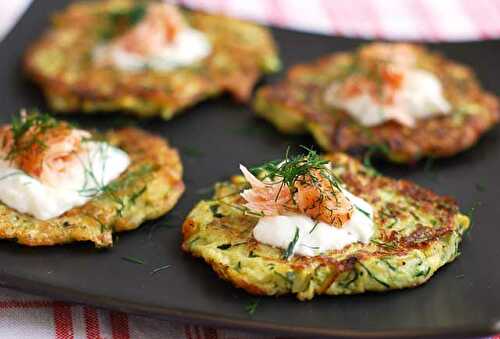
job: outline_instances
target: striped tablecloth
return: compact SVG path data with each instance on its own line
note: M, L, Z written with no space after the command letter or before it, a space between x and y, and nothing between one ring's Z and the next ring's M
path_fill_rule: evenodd
M258 21L262 23L312 32L356 37L436 41L452 41L500 38L500 0L183 0L179 2L187 6ZM182 324L174 322L154 320L136 316L51 300L0 288L0 339L39 338L76 339L83 338L94 339L103 338L116 339L185 338L189 339L242 338L255 338L264 336L251 333ZM32 0L5 0L0 2L0 39L4 37Z

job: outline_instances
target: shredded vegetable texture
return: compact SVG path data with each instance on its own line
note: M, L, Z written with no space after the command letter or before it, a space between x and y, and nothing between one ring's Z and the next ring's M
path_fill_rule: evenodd
M284 160L279 160L271 161L260 166L249 169L255 176L270 180L275 183L281 183L281 188L285 186L293 190L296 182L309 175L314 180L319 180L314 176L313 171L319 172L321 176L327 179L330 183L333 189L341 190L340 181L332 172L328 166L329 161L324 159L313 150L304 146L300 146L308 153L304 155L298 155L293 157L289 157L289 149L287 150ZM276 198L278 198L280 192L279 191Z

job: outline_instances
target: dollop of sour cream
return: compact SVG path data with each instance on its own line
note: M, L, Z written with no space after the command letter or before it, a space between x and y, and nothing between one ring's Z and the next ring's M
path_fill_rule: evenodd
M337 228L322 222L317 222L306 215L299 214L295 214L261 217L253 230L253 236L259 242L286 250L292 244L297 233L298 235L291 253L306 256L316 256L331 250L339 250L350 244L358 242L365 243L369 242L374 233L373 212L372 206L364 200L343 189L342 192L353 204L355 208L350 220L341 228Z
M94 142L88 141L81 145L85 150L80 157L79 165L75 165L65 170L64 174L57 183L57 187L44 183L20 170L7 161L0 160L0 180L2 188L0 192L0 201L10 207L22 213L29 214L40 220L47 220L58 216L74 207L81 206L101 192L102 188L118 177L130 165L130 160L126 152L103 142Z
M369 93L363 91L356 95L346 98L340 94L341 83L335 81L325 92L325 102L336 108L343 109L357 121L364 126L370 127L379 125L389 120L393 120L409 127L414 127L417 120L423 119L438 115L446 115L451 113L451 106L444 96L442 86L440 80L433 74L425 70L412 68L402 71L403 77L402 85L395 94L394 99L390 104L383 103L377 100Z
M119 46L113 46L101 45L96 47L93 54L94 60L100 60L104 58L110 58L112 64L117 68L126 71L140 71L147 68L162 71L167 71L176 68L193 64L207 57L212 52L212 46L205 34L197 30L187 27L180 31L172 42L153 55L142 55L130 52Z

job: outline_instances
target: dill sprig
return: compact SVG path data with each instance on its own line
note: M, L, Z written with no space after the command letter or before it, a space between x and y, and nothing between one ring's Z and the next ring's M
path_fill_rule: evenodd
M145 261L139 258L132 257L130 256L126 256L121 258L122 260L136 264L145 265L146 263Z
M300 146L308 153L305 155L298 155L293 157L289 157L289 149L287 150L284 160L277 160L268 162L260 166L249 169L254 175L258 176L264 174L264 178L267 178L271 180L275 183L281 183L282 187L285 185L292 189L297 181L309 175L313 176L311 172L317 171L332 184L332 186L340 190L340 179L336 177L328 167L329 161L324 159L313 150L304 146Z
M106 29L100 32L101 39L107 40L111 39L123 33L129 28L134 26L140 22L145 16L147 12L147 5L145 1L139 1L133 6L127 9L117 10L113 11L106 16L107 22L108 24Z
M319 223L319 221L316 221L312 228L309 232L309 234L312 234L315 230L317 227Z
M55 118L45 113L41 113L36 111L26 115L14 116L11 123L11 127L13 135L15 141L17 141L23 137L30 129L35 128L37 131L42 132L48 129L53 128L59 125L59 122Z
M46 145L41 137L46 132L51 129L55 128L60 125L60 122L48 114L34 111L29 114L25 114L23 110L19 115L12 117L11 128L13 139L13 146L9 151L6 157L7 160L11 160L24 151L31 150L33 146L37 145L43 149L45 149ZM25 138L27 136L30 131L29 137L26 141Z
M153 275L159 272L170 268L171 267L173 266L168 264L166 265L165 265L152 269L150 274Z
M257 299L250 301L245 307L245 311L250 315L254 315L256 311L257 307L259 303L259 299Z
M96 177L92 163L87 164L83 161L81 161L84 168L86 182L79 192L82 196L92 197L100 195L106 195L118 205L117 212L121 217L128 204L134 204L137 199L147 190L147 186L145 185L135 192L131 194L130 198L125 199L117 194L119 190L130 185L153 170L152 166L148 164L143 165L137 169L126 174L123 178L112 181L108 184L104 184L104 182ZM104 169L107 161L105 148L110 146L108 144L102 143L99 147L99 151L102 158L102 173L104 173ZM88 179L92 182L93 186L88 187Z
M287 248L284 252L283 255L283 259L287 260L293 255L294 251L294 250L299 239L299 229L297 226L296 228L293 239L290 242Z
M260 212L256 212L251 210L248 208L247 207L236 204L229 203L221 200L215 200L217 201L221 204L222 204L229 207L241 212L242 214L259 218L264 216L264 213Z

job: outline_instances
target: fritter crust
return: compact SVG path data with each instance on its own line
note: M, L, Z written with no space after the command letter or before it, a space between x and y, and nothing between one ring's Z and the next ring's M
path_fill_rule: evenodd
M52 109L61 112L72 112L80 110L86 112L124 110L139 116L152 116L159 115L165 119L169 119L183 109L207 98L227 91L238 100L245 101L249 99L254 85L263 73L278 71L280 63L272 36L268 30L253 24L226 17L185 10L183 14L190 25L206 34L213 46L213 53L201 62L190 67L185 67L166 72L147 70L140 72L125 72L115 69L94 66L91 59L91 52L101 38L102 32L109 25L106 16L115 11L130 8L134 5L134 0L107 0L73 4L53 17L52 27L28 50L24 60L24 67L27 74L42 87Z
M451 156L474 145L483 134L498 122L500 116L498 98L482 89L471 69L427 50L420 46L412 46L416 50L418 67L430 71L442 81L445 96L452 106L452 114L447 116L439 116L419 121L413 129L391 121L372 128L364 127L351 118L345 111L329 107L323 100L324 92L332 81L342 76L353 64L357 53L335 53L321 58L309 64L296 65L289 70L285 79L276 84L263 87L258 91L254 104L257 114L269 120L281 131L287 133L302 133L308 131L313 134L319 145L329 151L343 151L372 146L384 146L384 155L392 161L406 163L415 161L423 157L444 157Z
M169 211L174 206L184 190L184 185L182 179L182 165L177 151L169 147L167 143L161 138L133 128L126 128L105 133L102 138L113 145L126 151L131 159L131 163L129 167L120 177L109 184L102 194L89 201L85 205L71 209L59 217L43 221L28 215L20 213L0 203L0 238L14 240L21 244L31 246L43 246L67 243L78 241L91 241L98 247L111 247L113 244L112 233L117 232L132 230L138 227L145 221L157 218Z
M231 281L234 285L256 295L280 295L292 293L302 300L312 299L316 295L323 294L334 295L362 293L368 291L383 291L414 287L424 283L443 265L454 260L459 254L459 244L464 233L469 228L469 219L460 213L454 199L439 196L408 181L392 179L378 175L342 152L326 156L335 165L334 171L343 181L349 190L369 202L374 208L375 234L369 244L354 243L339 251L330 251L315 257L295 256L288 260L283 259L283 250L259 243L251 235L258 218L243 213L238 207L244 203L239 193L247 184L242 176L233 177L231 181L217 184L214 199L199 202L188 216L183 226L183 250L203 259L214 269L221 278Z

